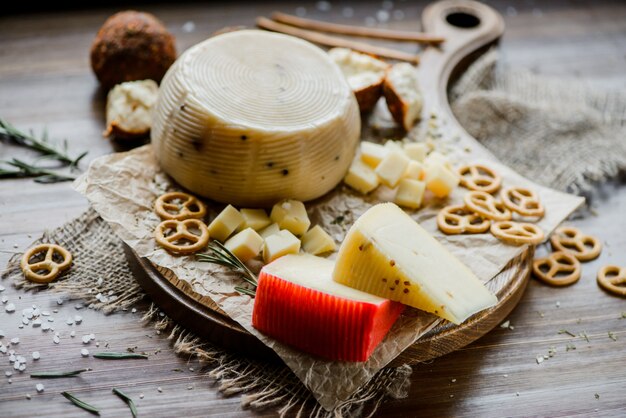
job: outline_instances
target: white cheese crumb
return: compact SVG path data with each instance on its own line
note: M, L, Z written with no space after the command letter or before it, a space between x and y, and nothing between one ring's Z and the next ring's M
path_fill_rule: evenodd
M36 385L36 389L38 393L40 393L44 391L44 389L45 389L43 384L40 383Z
M33 353L32 351L32 358L35 360L39 360L40 358L40 353L38 351L34 351Z
M81 348L81 356L84 357L88 357L89 355L89 351L87 349L83 348L82 350Z

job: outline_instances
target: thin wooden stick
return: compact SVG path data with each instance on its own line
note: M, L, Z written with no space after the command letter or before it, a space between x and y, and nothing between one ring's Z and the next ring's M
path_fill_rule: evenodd
M388 48L374 46L366 43L358 42L310 31L279 23L263 17L256 18L256 25L261 28L290 35L294 36L319 44L332 47L341 47L348 48L365 53L388 58L415 63L419 62L419 56L417 55L404 52Z
M410 41L414 42L434 45L438 45L445 41L445 38L420 32L390 30L386 29L371 28L333 23L303 18L279 12L274 12L270 18L275 21L305 29L354 36L392 40L399 41Z

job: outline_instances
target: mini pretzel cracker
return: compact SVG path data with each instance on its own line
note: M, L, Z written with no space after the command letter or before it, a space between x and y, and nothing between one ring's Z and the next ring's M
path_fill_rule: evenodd
M438 213L437 222L439 229L443 232L449 235L453 235L467 233L474 234L479 233L483 233L489 230L490 225L490 221L475 213L469 210L463 205L453 205L445 207Z
M501 221L491 224L491 233L499 239L507 243L516 245L527 244L535 245L540 243L544 238L544 234L540 227L534 224L509 221Z
M161 195L155 202L155 211L160 218L164 220L202 219L206 214L206 206L194 196L181 192L172 192ZM176 203L177 200L181 203Z
M187 219L182 221L174 220L165 220L158 225L155 231L155 238L158 244L165 248L168 251L175 254L186 255L199 251L207 245L209 240L209 232L207 227L202 221L195 219ZM199 235L191 232L189 228L195 228L199 231ZM173 230L174 234L166 235L168 230Z
M509 209L506 208L501 201L496 200L493 196L485 192L479 191L469 191L464 197L465 204L468 209L479 214L486 218L496 221L503 221L512 219L512 214Z
M543 217L545 211L543 206L540 202L538 195L532 190L522 187L507 187L501 191L500 195L503 203L508 209L523 216L534 217Z
M499 189L501 185L501 177L494 171L488 167L478 164L473 165L466 165L459 168L458 172L460 176L460 184L464 187L473 191L480 191L488 193L493 193Z
M547 284L554 286L565 286L570 285L578 281L581 276L581 266L579 261L572 255L565 252L559 251L551 254L547 257L534 260L533 265L533 272L536 278ZM562 275L564 273L567 275Z
M71 254L64 248L55 244L40 244L27 250L22 257L20 262L20 266L26 278L32 282L44 284L52 281L57 278L60 274L71 266L72 260ZM46 252L42 261L29 262L34 256ZM57 261L54 257L56 252L61 261ZM41 271L47 272L43 275Z
M613 265L607 265L600 269L597 275L597 282L602 288L609 292L622 297L626 297L626 273L626 268Z
M570 227L562 227L557 229L550 239L552 246L555 251L563 251L571 253L580 261L588 261L598 257L602 249L602 245L599 239L582 233L581 231L576 228Z

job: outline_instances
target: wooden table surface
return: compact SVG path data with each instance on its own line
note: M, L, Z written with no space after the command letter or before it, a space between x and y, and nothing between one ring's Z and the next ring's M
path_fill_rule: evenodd
M554 289L532 281L521 302L510 317L510 329L497 328L474 344L430 363L415 366L408 398L389 402L381 407L379 416L626 416L626 301L603 293L594 282L598 267L610 263L626 264L626 190L624 178L602 186L591 198L593 210L570 223L602 239L605 248L599 259L584 265L582 281L567 289ZM128 312L109 316L87 309L76 310L77 301L57 305L58 295L49 292L29 293L18 291L5 281L2 295L17 307L11 315L0 305L0 342L8 346L10 338L21 338L15 349L28 359L26 373L13 372L11 385L4 371L14 371L6 356L0 356L0 417L89 416L71 405L59 393L67 389L102 408L104 416L130 416L125 405L110 393L112 387L120 388L136 399L142 416L274 416L273 410L259 413L241 410L239 397L224 398L201 372L197 363L176 356L165 337L139 322L139 313ZM104 98L89 67L88 51L95 32L115 8L0 16L0 116L25 129L38 131L47 126L52 138L67 138L72 151L89 150L89 160L117 148L102 136ZM624 90L626 86L626 7L624 3L564 1L492 1L493 5L505 16L507 28L500 47L507 62L549 75L573 77L597 86ZM86 200L70 189L69 183L41 185L26 179L0 181L0 264L4 267L12 252L21 251L47 228L52 228L80 214L86 207ZM304 6L308 16L363 24L381 8L381 3L356 2L333 5L330 11L317 10L315 2L236 5L159 5L142 7L161 18L176 37L180 52L227 24L251 25L255 16L279 9L291 13ZM94 366L92 358L81 358L82 335L94 333L97 341L121 352L134 345L140 351L159 352L148 361L114 362L81 378L44 381L45 391L39 395L27 372ZM53 334L30 326L19 329L21 310L35 304L46 310L59 309L52 324L60 334L60 344L53 344ZM416 29L424 1L397 1L393 4L389 28ZM0 160L32 153L0 143ZM66 319L79 313L84 319L80 325L66 325ZM555 355L538 365L536 357L547 353L555 347ZM353 9L353 18L342 17L348 6ZM33 362L31 352L40 351L41 359ZM575 338L558 330L573 332ZM73 329L77 338L68 336ZM88 348L97 350L93 341Z

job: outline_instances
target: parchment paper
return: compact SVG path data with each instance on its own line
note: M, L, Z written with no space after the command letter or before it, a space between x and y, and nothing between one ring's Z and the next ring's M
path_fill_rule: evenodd
M347 398L381 369L438 322L436 317L414 309L407 309L366 363L332 362L313 357L293 349L263 335L251 326L253 298L233 292L234 285L241 285L241 280L221 267L206 263L195 262L192 257L177 257L169 254L155 244L152 233L160 221L153 211L153 202L163 192L181 189L160 169L150 144L132 151L104 156L94 161L86 173L76 181L75 188L86 196L95 209L120 237L141 256L158 265L171 269L180 279L188 282L196 292L213 300L232 318L276 352L310 390L324 408L331 409ZM437 229L435 219L437 211L445 204L460 203L466 190L458 187L449 200L439 201L432 199L422 209L408 213L466 264L482 281L487 282L525 248L505 245L489 234L453 236L444 236ZM313 225L319 224L340 243L353 222L372 205L383 199L391 200L393 192L382 187L372 196L362 197L341 184L337 189L317 201L306 203ZM546 216L538 223L547 235L582 202L581 198L553 191L532 183L495 161L475 160L471 162L483 162L501 174L505 185L522 185L536 189L546 209ZM210 205L210 221L224 206ZM462 151L457 155L453 158L462 157Z

